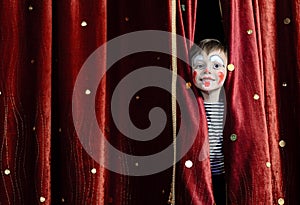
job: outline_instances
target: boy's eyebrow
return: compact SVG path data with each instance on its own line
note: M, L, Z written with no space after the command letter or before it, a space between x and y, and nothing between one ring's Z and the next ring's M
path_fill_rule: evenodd
M202 55L200 54L196 54L198 55L194 56L192 64L193 64L193 67L198 61L202 61L204 59Z
M224 64L224 62L222 58L218 55L212 55L211 57L210 55L210 59L209 57L210 61L214 61L218 62L222 64Z

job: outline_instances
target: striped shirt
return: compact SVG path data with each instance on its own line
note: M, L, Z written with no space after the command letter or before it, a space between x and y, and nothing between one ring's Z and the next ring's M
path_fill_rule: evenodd
M217 175L225 173L224 164L223 143L223 127L224 103L222 102L218 102L210 103L204 102L208 126L209 141L210 153L210 159L211 169L212 175Z

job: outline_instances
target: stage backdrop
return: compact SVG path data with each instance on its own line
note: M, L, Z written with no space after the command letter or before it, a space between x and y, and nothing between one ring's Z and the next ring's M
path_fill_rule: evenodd
M132 123L139 129L145 129L151 126L148 115L152 107L161 107L166 113L166 125L158 137L148 142L129 139L115 124L111 112L111 98L118 83L130 73L146 66L159 66L178 74L186 80L186 84L176 86L176 93L184 93L186 112L194 119L195 113L199 113L201 123L192 121L192 125L199 125L194 144L186 155L175 165L161 172L145 176L131 176L115 173L98 164L82 146L75 128L72 114L73 92L76 80L85 61L98 47L120 35L140 30L160 30L176 33L193 41L203 38L218 38L229 45L229 61L228 76L225 86L227 101L227 115L224 134L228 204L242 205L247 204L298 204L296 188L299 183L300 135L299 131L300 119L300 80L300 0L277 1L273 0L236 0L220 1L224 33L209 32L210 27L221 26L213 21L210 15L200 15L207 3L201 0L135 1L115 0L62 0L58 1L44 0L2 0L0 4L0 153L0 204L6 205L33 204L113 204L117 205L166 204L175 202L180 205L190 204L197 205L214 203L210 178L209 159L199 160L199 152L207 135L203 102L196 89L192 86L189 66L180 59L175 64L170 55L157 52L138 53L117 61L102 79L97 90L86 87L83 94L87 99L94 94L97 120L108 141L122 152L140 156L156 153L166 148L174 139L174 118L178 131L181 125L185 135L190 135L188 126L180 121L182 110L173 108L171 92L150 86L142 89L133 95L127 108L125 94L118 97L119 111L117 115L121 120L129 113ZM115 163L103 142L96 144L88 140L88 145L97 149L97 155L107 163ZM79 103L76 112L76 123L86 129L87 110L92 109ZM187 60L191 44L187 42L180 48ZM193 91L197 99L197 106L193 107L187 93ZM103 54L98 68L103 71L108 61ZM118 167L122 170L127 170L130 163L122 160ZM127 42L121 42L119 51L128 46ZM150 75L144 77L154 80L160 76ZM169 47L171 53L175 42L170 40ZM190 136L184 136L183 144L188 143ZM87 131L86 139L96 134ZM185 166L189 159L194 166ZM177 144L176 149L181 150L181 144ZM220 2L212 1L217 7ZM175 91L171 83L169 89ZM200 28L195 25L207 25ZM130 122L124 121L124 127ZM216 12L217 19L221 13Z

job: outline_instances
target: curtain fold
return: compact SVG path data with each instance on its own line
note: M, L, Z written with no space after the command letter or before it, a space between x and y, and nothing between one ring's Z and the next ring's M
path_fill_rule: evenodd
M85 150L82 146L74 127L74 120L84 121L87 115L83 107L78 112L75 119L72 113L72 97L74 90L75 83L83 64L92 52L107 41L107 6L106 1L101 1L95 0L88 3L84 1L53 1L54 22L53 27L54 35L53 48L54 46L53 85L54 90L53 109L55 114L53 117L53 133L54 138L53 142L52 160L57 168L53 167L52 172L52 181L56 186L51 190L54 197L53 203L58 204L64 203L69 204L107 204L109 199L105 195L104 187L109 187L104 183L108 183L109 175L107 171L96 162ZM99 88L100 95L97 99L98 102L96 110L101 119L105 119L106 99L106 83L104 78L101 84L105 85ZM105 61L99 62L99 68L104 69ZM93 133L86 132L86 137L89 138ZM98 125L102 128L105 121L101 121ZM87 86L85 91L95 92ZM99 150L103 149L103 144L99 144Z
M16 204L44 202L49 205L51 201L51 175L50 171L51 133L51 98L52 32L52 10L51 1L36 2L35 4L29 4L29 2L11 1L3 1L0 6L1 36L1 59L0 90L1 106L0 110L1 118L1 181L0 186L1 198L0 200L2 204Z
M83 85L83 95L87 98L96 92L95 108L83 107L75 111L77 119L75 123L72 109L74 86L85 61L99 47L121 35L142 30L158 30L171 32L171 22L176 20L176 33L192 41L208 34L208 28L197 28L197 11L207 3L200 0L176 0L176 19L171 19L171 1L82 0L56 1L47 0L37 1L2 0L0 4L0 144L0 204L113 204L118 205L167 204L170 199L181 205L214 204L207 143L207 127L203 101L197 89L192 85L190 67L181 60L177 60L177 74L186 80L186 84L178 84L176 93L184 96L185 105L190 116L190 124L182 128L185 139L182 144L177 144L178 152L187 145L193 133L189 126L198 128L196 139L192 147L176 165L176 176L172 175L172 167L161 172L145 176L129 176L113 172L100 165L83 146L74 127L76 123L83 129L89 126L86 110L94 109L101 129L110 143L122 152L140 156L152 154L164 150L173 140L171 94L164 90L152 87L143 88L132 96L129 107L125 107L127 94L121 94L118 99L119 109L118 117L122 120L128 112L132 122L138 129L146 129L151 125L148 115L153 106L162 108L166 115L166 126L158 137L148 142L132 140L118 129L112 115L111 99L118 84L131 73L145 66L159 66L171 71L171 55L155 52L135 53L117 61L101 80L97 90L89 89L88 83ZM273 0L223 1L222 8L225 37L229 47L229 69L225 87L227 102L227 116L224 134L228 204L298 204L297 196L299 152L300 56L300 0L277 1ZM89 147L98 147L98 157L108 163L113 163L111 155L103 141L97 144L87 140ZM109 52L105 54L97 64L99 72L105 70ZM188 51L192 45L188 42L178 49L188 60ZM196 95L198 107L193 107L188 94L190 90ZM177 117L177 128L185 125L178 106ZM121 161L118 168L128 170L129 161ZM116 53L129 46L127 41L122 41ZM97 137L90 129L85 138ZM157 79L158 75L148 75L146 79ZM186 167L186 161L194 162L191 168ZM176 196L169 196L174 185ZM88 78L86 82L92 81L98 72ZM195 121L197 113L200 117L200 122ZM172 177L176 178L176 184L172 184ZM123 121L128 127L130 122ZM212 37L221 36L213 33Z
M243 4L237 1L233 1L231 9L232 18L230 22L231 24L231 36L229 45L230 51L230 62L234 64L235 70L228 76L229 88L229 92L226 93L230 100L228 116L230 116L228 132L225 138L228 144L228 160L227 164L230 166L228 175L229 179L229 196L233 204L239 203L246 204L252 203L257 199L265 204L269 204L273 203L273 197L272 193L276 193L276 197L283 197L281 187L273 187L272 178L277 173L281 174L278 140L278 122L273 120L277 113L277 94L274 88L275 84L274 75L272 71L275 67L275 51L274 47L276 40L273 32L268 31L277 29L274 24L275 2L263 2L260 4L257 2L250 2ZM238 140L233 143L229 140L232 133L237 134ZM281 182L281 176L277 176L274 182ZM243 41L242 47L238 46ZM238 12L241 9L246 12ZM273 192L272 188L277 189Z
M225 29L228 37L230 53L229 60L234 66L234 70L229 73L226 86L226 95L228 99L228 112L225 130L227 165L229 171L227 175L228 181L228 196L231 204L250 204L254 203L273 204L297 204L292 190L295 185L290 181L299 181L293 164L298 156L295 151L298 141L299 130L296 125L300 123L297 118L297 98L299 91L299 69L297 55L298 51L294 51L296 41L299 37L299 30L293 30L299 26L299 10L295 10L300 3L296 1L279 2L275 1L255 1L243 3L235 0L228 2L223 1ZM231 140L232 133L237 135L237 141Z

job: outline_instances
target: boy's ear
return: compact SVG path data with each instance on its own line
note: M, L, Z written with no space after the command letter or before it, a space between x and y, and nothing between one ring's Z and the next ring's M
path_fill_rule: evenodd
M193 45L189 51L189 58L192 64L192 61L196 54L199 50L199 48L197 44L193 44Z
M190 60L190 64L192 69L194 68L194 60L196 56L197 55L193 55Z

